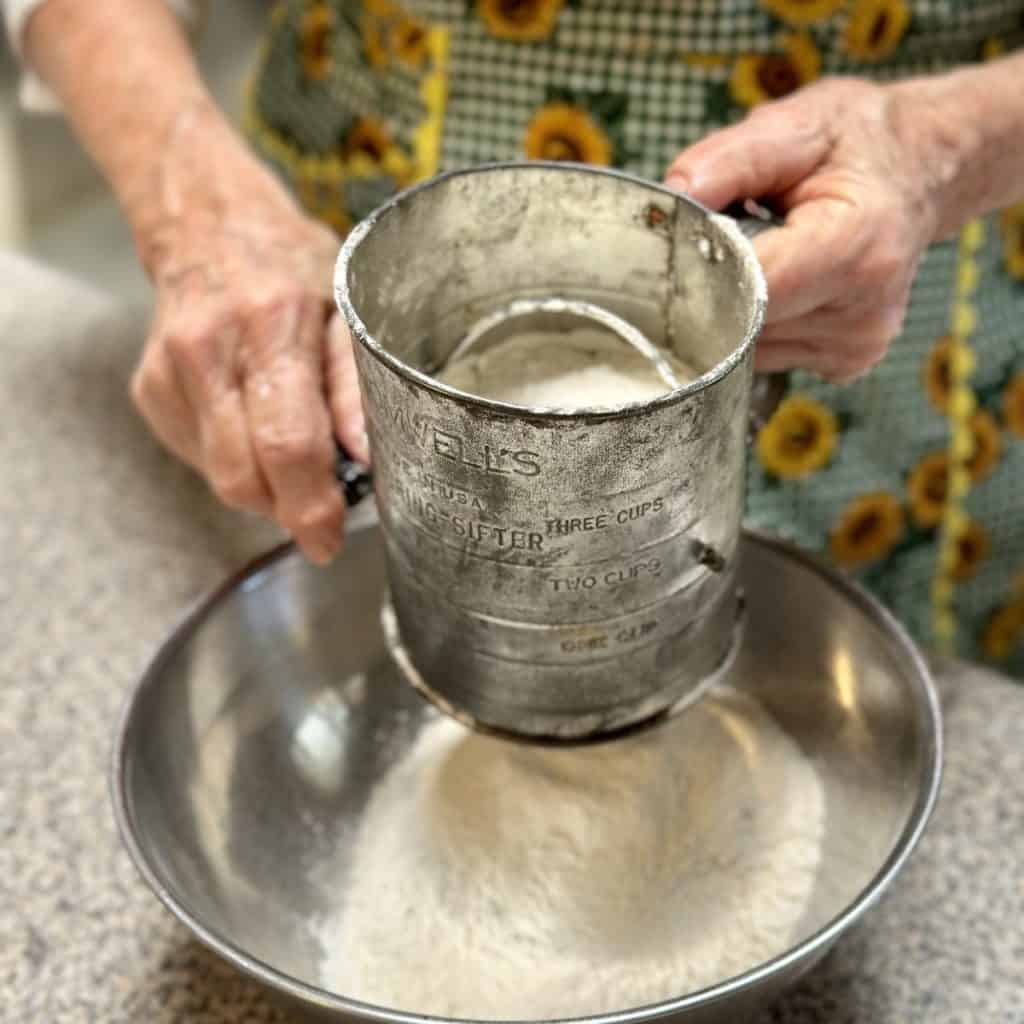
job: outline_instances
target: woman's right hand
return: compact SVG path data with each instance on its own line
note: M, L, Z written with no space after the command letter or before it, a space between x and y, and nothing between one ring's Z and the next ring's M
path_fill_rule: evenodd
M320 564L329 561L341 547L344 501L334 475L335 435L355 458L369 460L350 339L343 323L333 311L331 282L339 241L331 232L305 216L275 178L229 133L206 130L204 110L196 110L177 126L163 159L148 217L136 222L140 252L157 290L156 316L131 388L135 403L160 441L200 472L223 503L273 518L294 537L307 557Z

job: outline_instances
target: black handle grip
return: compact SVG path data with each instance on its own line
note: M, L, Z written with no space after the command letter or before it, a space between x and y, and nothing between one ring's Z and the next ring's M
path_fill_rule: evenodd
M335 474L344 492L346 503L350 508L362 500L371 493L373 488L371 475L367 467L351 458L338 442L336 445L336 453Z
M770 207L760 202L751 200L733 202L721 212L737 221L740 228L748 238L753 239L756 235L769 228L781 226L784 222L783 217Z

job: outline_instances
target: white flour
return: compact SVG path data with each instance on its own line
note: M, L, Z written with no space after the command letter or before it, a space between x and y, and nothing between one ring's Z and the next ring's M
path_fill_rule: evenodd
M649 359L620 339L599 328L588 327L557 334L546 332L525 332L458 360L438 375L439 379L466 392L509 403L562 409L605 408L654 398L670 390ZM694 380L697 374L667 353L662 353L682 384Z
M431 723L401 763L377 786L356 839L349 872L337 880L339 907L320 925L322 984L335 992L395 1009L444 1016L497 1019L562 1017L615 1011L681 995L743 972L788 949L810 898L820 857L824 814L822 783L802 753L755 702L738 694L707 699L678 720L644 735L591 748L556 750L519 746L473 734L445 718Z

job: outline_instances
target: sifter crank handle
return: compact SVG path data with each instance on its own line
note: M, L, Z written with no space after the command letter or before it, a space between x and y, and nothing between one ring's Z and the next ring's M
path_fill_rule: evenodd
M754 200L736 201L724 209L722 213L737 222L738 226L748 239L752 239L765 230L783 225L784 219L767 206Z
M358 503L372 492L372 478L367 467L351 458L340 443L336 441L335 475L344 492L346 504L350 507Z

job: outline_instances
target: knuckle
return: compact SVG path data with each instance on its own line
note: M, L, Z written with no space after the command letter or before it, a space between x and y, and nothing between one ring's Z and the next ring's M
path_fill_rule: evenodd
M886 282L901 281L906 277L908 258L903 234L890 229L881 233L876 243L870 251L871 260L877 275Z
M157 369L154 360L147 353L135 369L130 379L129 390L132 401L138 410L143 411L152 405L166 388L166 383L161 372Z
M244 305L243 314L246 320L250 321L275 317L301 307L311 299L306 290L298 281L285 281L277 284L257 296L250 297Z
M257 506L262 503L263 497L262 485L256 475L249 471L237 471L233 472L223 472L212 477L210 482L214 492L222 502L230 507L240 508Z
M254 442L264 461L273 468L278 468L311 461L319 456L322 445L310 428L294 426L287 429L265 427L255 432Z
M873 261L865 276L863 283L864 288L869 292L866 298L872 299L876 306L880 304L890 304L895 301L900 292L900 284L904 276L904 268L902 262L891 257L885 256Z
M197 326L172 329L163 336L163 344L172 360L186 370L200 372L206 368L212 354L213 332L201 327Z
M863 252L857 263L856 276L862 286L880 289L887 293L898 282L904 280L906 268L902 252L895 247L881 241Z
M133 404L140 410L147 405L152 391L152 385L150 381L150 375L144 363L135 369L130 380L129 391Z
M891 329L886 324L879 324L861 335L858 339L850 361L850 368L854 369L865 370L872 368L882 360L886 354L893 336Z
M881 362L888 352L891 342L898 332L894 327L895 322L891 316L885 315L862 323L858 328L851 330L843 337L833 338L832 344L821 352L820 371L827 380L837 383L846 383L858 379Z
M891 341L902 333L906 319L908 295L902 291L898 301L889 305L887 310L882 317L881 328L887 340Z

